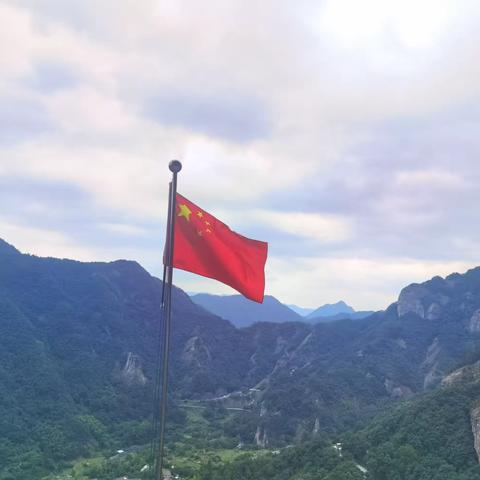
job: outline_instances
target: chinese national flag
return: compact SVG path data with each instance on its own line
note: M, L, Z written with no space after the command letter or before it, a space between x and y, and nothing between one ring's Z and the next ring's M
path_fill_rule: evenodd
M230 286L248 298L259 303L263 302L265 282L264 267L266 262L268 243L250 239L236 233L223 223L184 197L177 193L176 198L173 267L181 269L217 280Z

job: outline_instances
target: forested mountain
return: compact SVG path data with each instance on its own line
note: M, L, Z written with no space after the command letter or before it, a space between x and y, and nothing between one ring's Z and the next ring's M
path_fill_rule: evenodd
M266 295L262 304L250 300L240 295L216 295L200 293L196 294L191 297L194 302L212 313L230 321L234 325L239 328L249 326L259 322L273 322L278 323L302 321L304 318L285 305L280 302L274 297Z
M170 418L170 442L186 428L185 400L224 412L208 418L216 425L214 433L231 442L279 448L318 437L338 438L348 430L363 428L377 414L438 386L446 374L478 351L480 330L480 268L403 288L397 303L365 319L312 325L299 322L260 323L241 329L199 307L180 289L174 291ZM103 449L148 443L154 366L158 333L161 283L135 262L87 263L23 255L8 244L0 242L0 446L0 479L36 479L62 465L65 460L93 454ZM385 433L368 442L379 447L393 440L397 427L385 427ZM478 394L474 385L468 398L473 402ZM377 437L372 433L366 427L366 439ZM238 415L225 408L241 409Z
M245 454L231 462L212 462L203 466L198 479L203 480L281 480L300 479L311 480L406 480L478 480L480 476L479 454L480 450L480 366L476 365L475 372L476 381L471 377L458 382L448 383L445 387L404 402L371 421L367 427L356 432L340 435L329 440L318 433L315 439L298 446L275 451L263 456Z
M287 441L292 438L307 438L317 430L333 433L357 426L366 419L395 400L406 399L438 385L443 376L470 352L478 348L480 324L480 269L476 268L463 275L454 274L444 279L437 277L420 285L412 285L402 290L398 301L386 310L361 320L336 322L312 326L299 346L294 349L287 349L273 371L256 386L255 401L261 407L263 414L256 427L271 441ZM280 346L287 339L279 336L276 343Z
M152 410L152 390L160 314L161 283L136 263L122 260L110 263L85 263L24 255L2 240L0 248L0 430L3 436L0 445L0 478L40 478L40 473L66 459L86 455L107 444L146 443L150 434L148 419ZM216 396L256 384L269 373L282 353L271 348L272 338L283 335L293 347L302 341L306 327L301 325L272 325L267 331L243 332L194 304L181 290L174 289L171 392L178 398L197 398ZM171 408L170 419L182 422L182 412ZM32 467L30 473L25 472L25 465ZM256 362L250 360L257 353Z

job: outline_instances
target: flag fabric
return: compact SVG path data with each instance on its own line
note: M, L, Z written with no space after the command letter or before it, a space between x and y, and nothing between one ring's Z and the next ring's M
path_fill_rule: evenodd
M264 269L267 257L268 243L247 238L233 231L226 225L181 195L176 193L176 204L174 238L173 267L214 279L230 286L251 300L262 303L264 296L265 280Z

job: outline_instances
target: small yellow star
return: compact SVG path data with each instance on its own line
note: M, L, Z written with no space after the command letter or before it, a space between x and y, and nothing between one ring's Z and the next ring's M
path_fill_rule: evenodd
M179 206L180 212L178 213L178 217L184 217L188 221L191 219L189 218L192 212L186 204L180 204Z
M198 213L197 211L197 215L200 219L201 218L203 217L203 214L200 210Z
M207 233L211 233L211 231L208 227L206 230Z
M203 236L203 232L199 230L198 232L197 232L199 236Z
M205 224L208 226L210 226L210 222L206 221L205 220Z

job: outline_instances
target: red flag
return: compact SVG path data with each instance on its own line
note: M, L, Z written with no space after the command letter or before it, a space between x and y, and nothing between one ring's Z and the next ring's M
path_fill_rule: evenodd
M265 282L264 267L266 262L268 243L250 239L236 233L223 223L184 197L177 193L176 199L173 267L194 273L217 280L230 286L235 289L246 297L259 303L263 303Z

